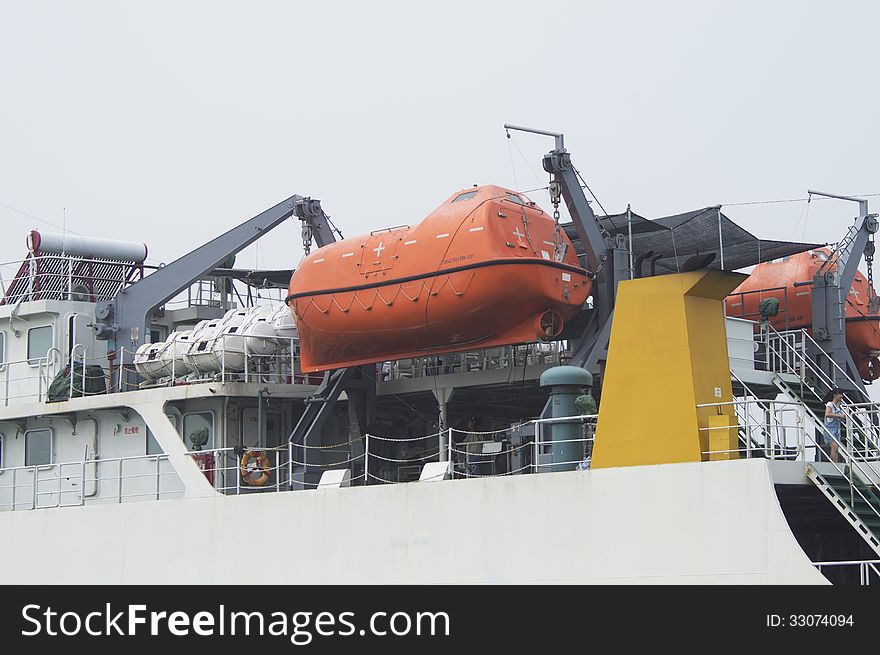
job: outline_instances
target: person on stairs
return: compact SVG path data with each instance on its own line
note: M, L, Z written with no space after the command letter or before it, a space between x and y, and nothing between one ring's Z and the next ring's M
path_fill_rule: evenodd
M841 423L846 417L843 413L843 392L838 388L834 388L829 391L823 399L825 406L824 423L826 432L834 437L832 440L828 435L824 435L824 440L826 445L830 444L830 458L833 463L839 463L839 444L841 441Z

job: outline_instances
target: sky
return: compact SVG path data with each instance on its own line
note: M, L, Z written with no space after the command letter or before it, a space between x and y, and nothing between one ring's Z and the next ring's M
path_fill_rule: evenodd
M623 211L629 202L640 215L654 217L721 203L730 217L762 238L837 241L852 220L857 205L838 201L804 202L736 206L728 203L804 198L808 188L847 194L880 193L878 115L880 92L877 44L880 4L869 2L583 2L292 2L154 1L146 2L0 0L0 263L22 259L29 229L56 230L48 222L85 235L147 242L152 263L167 262L293 194L316 197L347 237L392 225L416 223L458 189L489 182L527 191L547 184L540 157L554 145L548 137L503 133L505 121L563 132L574 161L607 211ZM294 268L303 255L298 223L290 220L238 256L238 267ZM550 207L545 191L530 194L545 209Z

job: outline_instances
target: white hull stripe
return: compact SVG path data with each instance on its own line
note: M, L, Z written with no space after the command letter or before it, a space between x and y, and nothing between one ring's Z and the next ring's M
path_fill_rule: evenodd
M416 241L418 240L410 240L405 242L404 241L404 245L412 245L418 242Z
M436 238L440 239L441 238L445 238L449 236L449 233L444 233L436 235Z
M344 253L342 256L343 258L350 257L354 256L354 253L350 252L351 253Z
M469 232L474 232L483 231L484 227L482 226L478 227L471 228L470 227Z
M315 264L324 262L326 260L323 258L319 258L321 259L317 259L312 263L316 263Z
M553 246L557 245L553 242L548 241L544 240L542 243L546 245Z

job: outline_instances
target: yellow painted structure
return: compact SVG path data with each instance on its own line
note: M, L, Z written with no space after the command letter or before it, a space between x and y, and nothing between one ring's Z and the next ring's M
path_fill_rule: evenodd
M736 417L728 414L719 414L708 416L708 449L709 453L708 460L713 461L735 459L739 459L738 446L738 422Z
M723 299L745 279L745 275L714 270L704 270L619 282L591 468L705 461L710 450L733 450L737 446L733 406L698 408L698 404L728 402L732 399ZM724 458L736 458L735 452Z

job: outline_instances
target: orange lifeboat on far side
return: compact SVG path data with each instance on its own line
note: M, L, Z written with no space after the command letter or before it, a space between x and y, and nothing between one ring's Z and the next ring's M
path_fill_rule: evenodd
M590 295L591 277L579 263L572 242L548 215L522 195L497 186L483 186L456 193L417 225L391 228L324 246L304 259L291 278L287 302L296 320L304 373L386 361L550 339L559 335L565 322L576 314Z
M780 307L778 314L768 319L770 323L776 330L785 330L806 328L810 333L812 324L812 288L808 285L794 286L800 282L810 282L818 270L828 259L831 253L826 247L785 257L780 260L758 264L745 281L726 300L726 311L729 316L759 320L758 306L761 301L771 298L778 300ZM880 314L869 314L868 303L873 294L868 282L861 272L857 272L846 300L845 318L847 346L863 380L872 381L880 377Z

